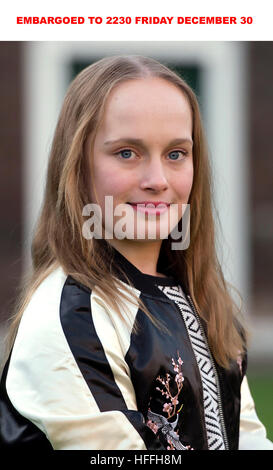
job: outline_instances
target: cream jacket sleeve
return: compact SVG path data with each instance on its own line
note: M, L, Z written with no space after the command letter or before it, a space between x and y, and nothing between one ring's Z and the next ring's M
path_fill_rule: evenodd
M273 444L266 436L266 430L264 426L259 419L256 413L255 406L253 399L251 395L246 376L245 376L242 382L241 389L241 406L240 423L239 446L239 450L273 450Z

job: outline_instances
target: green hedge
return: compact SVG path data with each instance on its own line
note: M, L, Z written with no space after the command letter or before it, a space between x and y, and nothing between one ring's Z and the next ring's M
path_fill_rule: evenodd
M249 385L255 404L257 414L259 418L266 428L267 432L267 437L273 442L273 375L256 376L252 375L247 375L248 379Z

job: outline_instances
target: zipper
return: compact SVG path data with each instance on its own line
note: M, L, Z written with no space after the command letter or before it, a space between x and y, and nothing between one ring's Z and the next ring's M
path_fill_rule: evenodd
M179 317L183 319L182 320L184 323L186 332L192 349L193 354L193 358L194 356L197 367L197 369L199 373L201 386L202 392L202 397L204 396L204 392L202 379L200 371L195 354L193 348L190 336L188 330L188 329L183 318L182 311L181 313L180 309L176 303L175 301L174 303L179 313ZM204 420L206 437L207 445L208 447L208 438L206 425L205 420L205 413L203 413L204 415ZM182 306L181 307L183 310Z
M186 295L192 308L198 323L203 334L203 337L207 347L210 357L214 372L216 380L217 389L220 419L223 437L224 442L225 446L225 450L229 450L229 445L227 435L224 418L223 410L222 405L222 401L220 387L219 379L215 364L215 362L208 344L207 338L195 307L190 295ZM201 381L202 383L202 378Z

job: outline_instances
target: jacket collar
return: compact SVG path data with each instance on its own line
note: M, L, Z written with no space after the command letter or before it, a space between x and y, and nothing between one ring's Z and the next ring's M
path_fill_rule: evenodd
M143 293L154 296L166 298L165 294L163 294L157 286L176 286L180 283L172 276L165 277L149 275L142 272L117 250L113 247L113 255L112 260L111 269L114 268L115 274L120 280L128 284L128 282L126 278L120 269L127 275L129 279L132 283L134 287Z

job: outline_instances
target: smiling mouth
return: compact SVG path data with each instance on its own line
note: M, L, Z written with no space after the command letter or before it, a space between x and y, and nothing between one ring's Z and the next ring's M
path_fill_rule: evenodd
M170 205L169 203L161 202L140 202L132 203L128 202L133 208L135 211L140 212L146 214L156 215L160 215L168 211Z

